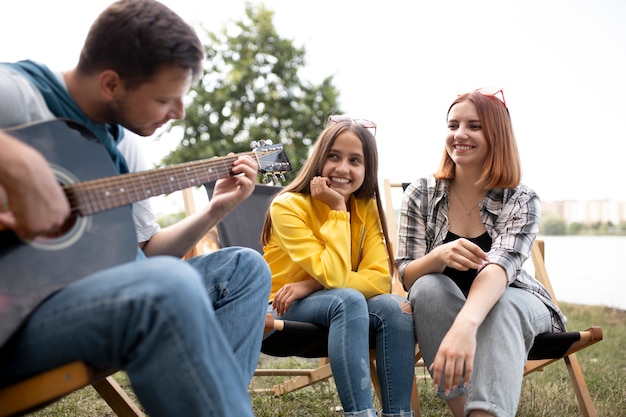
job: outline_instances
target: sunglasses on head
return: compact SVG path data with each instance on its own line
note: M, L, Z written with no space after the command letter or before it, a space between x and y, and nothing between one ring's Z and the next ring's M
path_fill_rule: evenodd
M354 119L348 116L338 115L331 115L328 119L329 122L334 123L350 122L350 123L359 125L365 128L369 128L374 129L374 136L376 135L376 131L377 127L376 123L365 119Z
M462 91L458 92L458 95L467 94L474 92L477 92L483 95L488 96L492 96L498 98L504 105L506 108L506 103L504 95L502 88L490 88L482 87L475 90L467 91Z

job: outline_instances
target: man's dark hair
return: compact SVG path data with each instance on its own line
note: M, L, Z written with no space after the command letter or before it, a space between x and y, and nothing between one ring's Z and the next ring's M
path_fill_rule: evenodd
M79 72L88 75L108 69L115 71L131 90L148 81L164 67L176 66L191 70L193 79L198 79L201 73L204 56L203 46L194 29L168 7L154 0L119 0L104 10L92 25L83 46L77 68Z

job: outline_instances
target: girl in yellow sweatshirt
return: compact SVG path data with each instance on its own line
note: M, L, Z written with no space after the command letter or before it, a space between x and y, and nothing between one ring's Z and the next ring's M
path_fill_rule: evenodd
M267 213L263 233L264 256L272 271L271 312L285 319L318 324L329 328L328 355L345 416L375 416L369 380L369 348L375 348L381 389L383 416L413 416L410 405L414 366L415 339L410 306L404 298L390 294L393 268L393 257L382 208L378 196L378 155L374 136L370 130L376 128L375 123L361 119L355 120L344 116L330 116L329 124L318 137L312 154L295 179L274 198Z

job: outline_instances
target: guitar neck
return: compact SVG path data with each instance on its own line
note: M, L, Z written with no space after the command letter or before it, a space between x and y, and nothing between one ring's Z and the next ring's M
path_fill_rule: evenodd
M256 156L254 152L178 164L151 170L86 181L81 183L64 185L64 189L72 210L82 215L87 215L140 201L148 198L173 192L186 188L196 186L233 175L231 169L233 163L239 156L246 155Z

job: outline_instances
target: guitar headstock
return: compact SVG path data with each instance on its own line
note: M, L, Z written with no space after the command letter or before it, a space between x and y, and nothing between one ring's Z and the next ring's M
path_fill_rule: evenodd
M263 183L276 182L282 182L285 180L284 173L292 170L291 165L283 148L283 144L273 144L271 140L263 140L258 142L254 140L250 145L257 159L259 166L259 172L264 175Z

